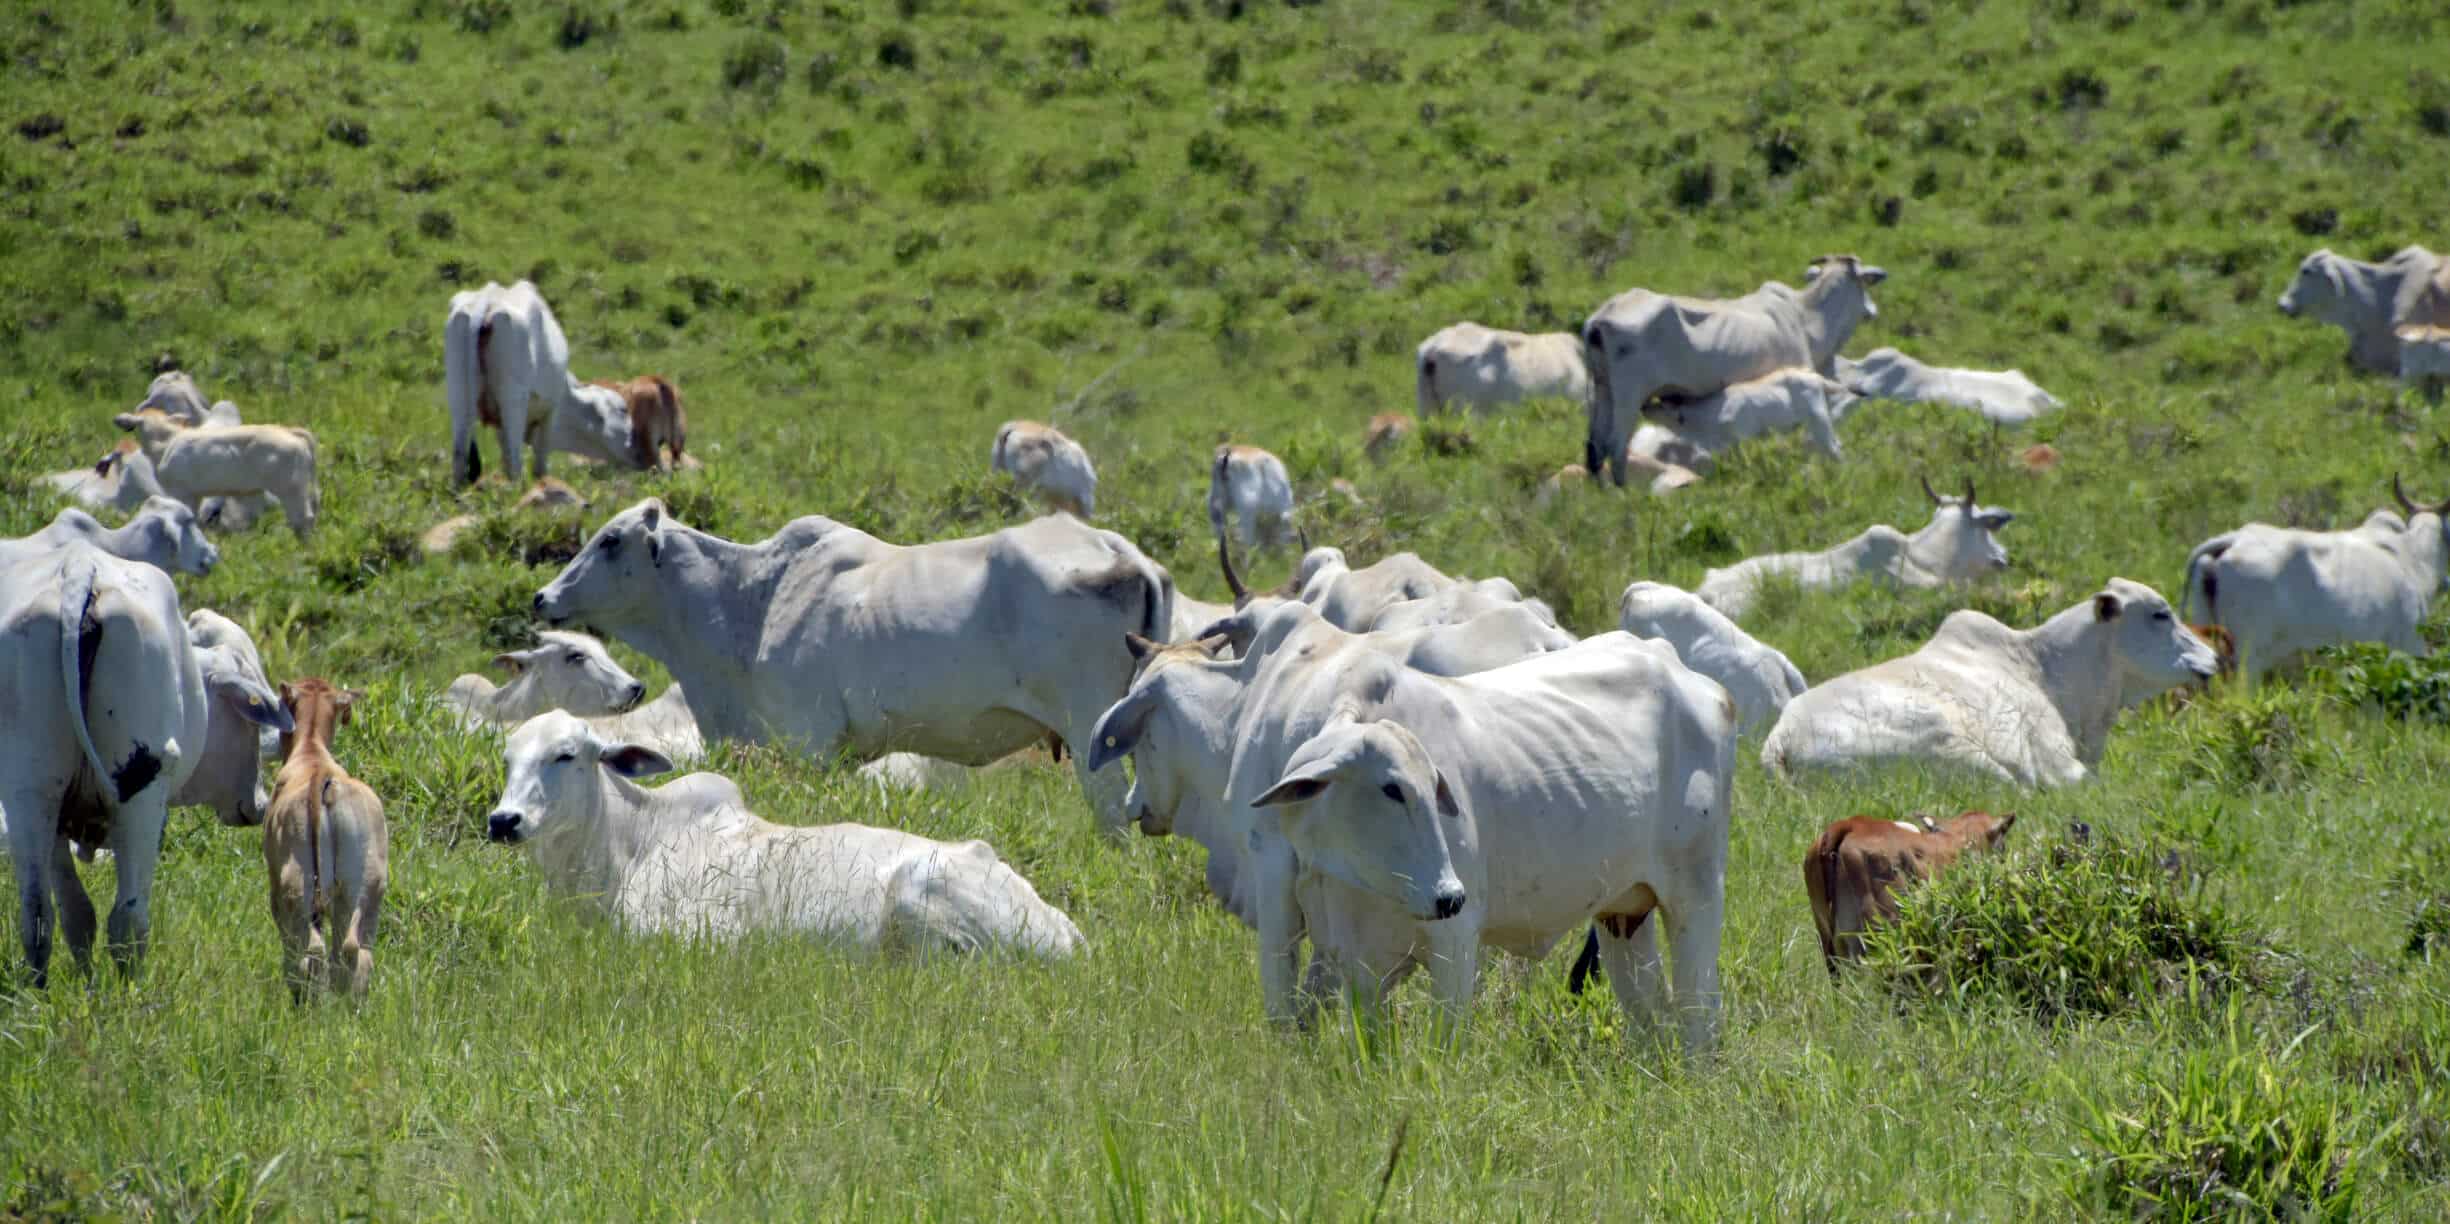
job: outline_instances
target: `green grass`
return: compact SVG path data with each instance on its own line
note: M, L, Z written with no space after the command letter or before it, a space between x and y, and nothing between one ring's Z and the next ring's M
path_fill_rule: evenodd
M1095 955L1061 967L863 962L785 942L719 948L620 937L550 904L520 855L481 841L499 749L448 729L424 698L523 636L555 530L492 520L453 558L422 559L416 533L513 495L449 487L439 331L455 287L532 276L556 307L584 378L661 371L683 386L705 470L667 478L558 467L605 513L655 493L693 524L750 539L813 512L909 541L992 530L1020 507L983 469L996 423L1051 417L1097 457L1102 514L1205 598L1222 596L1201 517L1208 449L1224 434L1278 451L1306 497L1349 477L1368 504L1316 503L1308 529L1363 560L1408 547L1454 572L1509 575L1585 632L1609 627L1623 585L1925 518L1917 475L2013 508L2014 575L1990 589L1773 600L1754 626L1817 679L1906 650L1966 603L2027 625L2124 574L2173 594L2188 547L2245 519L2344 527L2384 500L2395 467L2422 498L2450 488L2450 421L2343 367L2343 338L2270 305L2314 245L2368 258L2439 234L2450 18L2426 0L2299 5L2257 0L1835 0L1822 6L965 0L328 5L56 2L0 21L0 531L21 535L53 513L28 478L93 459L164 358L259 420L311 425L324 455L323 525L304 547L275 524L224 542L223 569L180 590L251 628L276 679L317 673L373 694L338 752L388 800L396 873L368 1007L292 1010L279 983L255 836L177 813L157 888L157 949L140 983L75 975L0 999L0 1215L813 1216L2008 1218L2128 1210L2200 1166L2300 1189L2347 1153L2360 1215L2429 1220L2450 1211L2450 984L2439 958L2404 954L2450 859L2450 749L2429 680L2360 656L2356 682L2130 715L2093 786L2044 796L1911 775L1788 789L1743 754L1726 934L1724 1051L1698 1067L1618 1037L1612 1004L1565 995L1562 963L1494 975L1458 1052L1429 1048L1423 992L1403 991L1392 1026L1283 1036L1260 1020L1251 938L1203 899L1195 847L1098 844L1067 771L1013 769L958 797L872 798L845 776L759 749L716 754L765 816L987 836L1088 932ZM2022 368L2070 406L2021 436L1946 410L1871 404L1847 424L1843 465L1767 439L1673 501L1593 494L1534 511L1533 486L1582 450L1579 412L1546 404L1370 465L1359 435L1371 412L1411 406L1411 346L1453 319L1556 329L1627 285L1734 294L1840 250L1891 271L1859 338L1945 364ZM2076 819L2182 856L2220 912L2291 957L2293 982L2048 1024L1973 995L1919 1005L1821 972L1796 863L1827 819L2012 807L2028 854ZM2065 457L2043 477L2013 463L2037 439ZM2264 1146L2204 1155L2195 1131Z

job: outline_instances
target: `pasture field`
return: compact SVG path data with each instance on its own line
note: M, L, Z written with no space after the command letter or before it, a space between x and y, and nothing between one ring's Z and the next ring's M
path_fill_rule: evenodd
M2428 665L2378 662L2122 722L2095 784L2046 795L1915 774L1789 788L1740 751L1719 1054L1697 1065L1620 1033L1613 1003L1565 993L1565 958L1493 971L1459 1050L1431 1047L1425 994L1408 987L1388 1023L1282 1035L1260 1018L1252 938L1206 899L1194 845L1098 842L1067 768L1008 769L959 794L877 798L848 775L765 749L724 747L711 760L777 822L857 820L991 842L1087 932L1094 954L1067 965L865 962L777 940L720 948L621 937L548 902L524 857L481 836L502 773L498 743L447 728L430 695L531 633L527 601L596 521L651 494L689 523L745 540L819 512L904 542L989 531L1026 513L985 462L998 421L1051 418L1097 457L1102 515L1202 597L1223 597L1202 514L1208 448L1227 435L1286 458L1314 541L1516 579L1582 633L1613 627L1615 595L1635 577L1693 585L1709 565L1925 519L1918 474L2016 510L2008 578L1971 591L1772 598L1747 624L1818 680L1909 649L1959 605L2028 626L2123 574L2174 596L2191 545L2246 520L2345 527L2386 501L2394 469L2420 498L2450 496L2450 417L2344 366L2341 334L2272 309L2302 255L2438 245L2450 131L2450 13L2432 0L1828 0L1824 3L614 0L262 4L53 0L0 20L0 530L23 535L54 513L33 477L93 460L163 362L262 421L310 425L321 439L323 522L304 546L275 524L223 540L223 567L180 592L249 626L275 679L317 674L371 693L337 754L388 801L394 877L369 1004L293 1009L279 983L256 834L175 812L156 891L156 949L140 981L73 973L0 995L0 1216L254 1217L2043 1218L2129 1211L2443 1219L2450 1198L2450 970L2428 949L2450 853L2450 685ZM1580 409L1561 403L1435 429L1382 466L1359 452L1368 415L1411 406L1411 346L1450 320L1563 329L1630 284L1730 295L1850 250L1892 273L1852 351L1891 343L1935 363L2025 370L2069 407L2014 436L1953 410L1870 403L1845 424L1843 464L1763 440L1673 500L1593 493L1534 510L1533 485L1582 451ZM2019 811L2014 868L2044 869L2074 819L2147 854L2178 853L2174 905L2270 947L2245 987L2171 971L2104 1015L2018 1009L1965 978L1908 1000L1871 975L1824 976L1796 865L1827 819L1975 807ZM440 332L455 287L533 277L566 325L582 378L662 371L684 388L702 470L666 478L555 465L595 502L583 519L514 522L509 488L447 482ZM425 560L416 534L462 510L484 514L479 547ZM2015 462L2037 440L2064 456L2044 475Z

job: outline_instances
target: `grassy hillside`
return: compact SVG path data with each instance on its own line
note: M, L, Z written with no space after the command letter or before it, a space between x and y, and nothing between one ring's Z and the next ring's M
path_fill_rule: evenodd
M92 460L155 370L174 363L257 420L311 425L322 442L325 524L302 546L276 524L224 541L224 567L181 593L251 627L276 678L318 673L374 693L339 754L389 800L396 874L370 1006L293 1011L278 984L255 835L174 816L148 975L0 997L0 1214L1029 1215L1812 1218L2107 1210L2119 1185L2217 1198L2240 1174L2176 1135L2352 1186L2363 1215L2437 1219L2450 1205L2450 982L2403 947L2449 856L2450 746L2430 672L2285 689L2122 723L2097 785L2040 797L1914 775L1793 790L1742 765L1726 938L1724 1052L1700 1067L1617 1037L1613 1005L1564 994L1562 963L1494 974L1461 1051L1430 1050L1417 989L1388 1030L1281 1036L1260 1021L1250 936L1204 900L1196 846L1097 843L1068 772L1013 769L962 795L876 799L842 774L751 748L715 756L767 817L988 837L1089 933L1097 954L1072 966L864 964L784 942L720 949L621 938L550 905L519 855L481 842L500 751L445 728L426 696L532 632L525 609L577 532L650 493L693 524L745 539L816 512L904 541L987 531L1025 512L984 465L999 420L1052 418L1097 456L1102 518L1214 599L1202 508L1208 448L1225 436L1277 450L1307 498L1348 477L1364 501L1318 500L1309 531L1363 561L1408 547L1452 572L1511 575L1585 633L1610 627L1623 585L1925 518L1918 474L2013 508L2011 578L1984 589L1773 602L1753 624L1817 680L1912 647L1958 605L2027 625L2124 574L2173 594L2190 545L2245 520L2347 526L2384 501L2395 468L2422 498L2450 495L2450 431L2436 412L2344 367L2342 338L2270 305L2315 245L2370 259L2437 233L2450 122L2449 16L2425 0L1759 4L1114 2L170 4L61 0L1 22L0 532L28 532L54 512L31 478ZM1872 404L1847 423L1843 464L1772 439L1673 501L1597 494L1534 510L1535 482L1582 451L1579 409L1549 403L1367 463L1361 423L1411 401L1411 346L1450 320L1562 329L1627 285L1734 294L1847 250L1892 273L1854 347L2027 372L2070 406L2019 436L1951 410ZM2031 863L2075 820L2182 858L2188 892L2287 958L2262 989L2198 996L2175 982L2111 1016L2039 1018L1978 997L1900 1005L1873 984L1824 978L1795 873L1811 833L1837 815L2012 806ZM596 502L583 523L511 523L509 488L450 488L440 331L454 289L526 276L554 303L583 378L662 371L684 387L703 470L668 479L556 466ZM487 515L482 548L424 561L416 533L463 510ZM2046 476L2013 462L2036 439L2065 456Z

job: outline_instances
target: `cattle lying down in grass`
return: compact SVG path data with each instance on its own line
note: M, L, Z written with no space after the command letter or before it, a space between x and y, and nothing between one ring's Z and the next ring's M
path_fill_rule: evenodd
M1834 359L1861 322L1878 314L1869 292L1887 273L1848 254L1813 259L1803 291L1773 281L1740 298L1720 300L1674 297L1638 288L1611 298L1589 317L1581 332L1592 383L1584 465L1595 472L1605 456L1617 485L1625 482L1622 460L1644 405L1657 396L1704 397L1744 381L1794 367L1832 376Z
M1645 415L1711 455L1721 455L1749 439L1777 432L1801 430L1814 450L1831 459L1843 458L1835 427L1849 414L1858 396L1834 380L1807 369L1787 369L1729 385L1712 394L1690 398L1662 398L1645 407Z
M22 560L59 551L72 541L84 543L117 558L151 566L167 573L208 575L219 560L218 549L205 538L195 513L184 503L164 497L151 497L119 528L104 528L97 519L77 508L62 508L46 527L25 537L0 541L0 571Z
M1294 493L1281 459L1263 449L1249 446L1219 445L1214 452L1207 506L1213 532L1223 534L1228 517L1236 520L1239 538L1246 550L1263 542L1269 547L1281 546L1289 537L1290 517L1294 508Z
M1129 682L1133 661L1120 644L1126 631L1160 639L1172 629L1172 577L1123 538L1060 513L980 537L900 547L824 517L799 517L756 545L737 543L688 528L651 498L611 518L535 600L536 613L551 625L586 623L659 661L683 688L705 737L788 744L817 758L866 760L894 751L917 752L967 765L983 765L1056 735L1075 747ZM1091 776L1076 753L1076 768L1103 830L1121 833L1121 785Z
M211 497L242 498L261 494L280 505L294 534L303 542L311 533L319 506L316 445L313 433L296 427L263 425L189 426L155 408L114 417L115 425L136 434L142 459L149 463L160 492L196 507Z
M21 942L35 985L46 982L56 923L81 967L89 965L97 918L76 871L70 842L112 849L117 891L107 919L110 948L124 969L133 969L149 939L152 884L171 797L187 782L209 737L212 699L169 577L154 567L120 560L78 540L54 552L24 559L0 574L0 725L8 728L6 749L0 752L0 799L18 891ZM278 708L254 713L277 722Z
M538 481L515 503L515 509L523 511L559 512L565 510L586 511L591 503L558 478L546 477ZM421 548L429 555L440 555L452 551L471 528L476 526L479 517L474 514L461 514L445 520L427 531L421 538Z
M575 716L555 711L525 723L508 739L505 790L487 822L491 840L526 846L553 893L595 906L622 929L724 940L755 931L795 933L832 941L860 951L1008 951L1063 958L1083 946L1079 929L981 841L945 843L894 830L850 824L798 827L773 825L750 812L737 786L721 775L699 772L649 790L631 781L670 771L671 762L643 746L607 742Z
M1683 664L1722 685L1734 701L1741 730L1748 734L1771 720L1807 686L1801 671L1782 653L1748 635L1729 618L1695 596L1665 583L1637 580L1621 595L1619 628L1641 637L1663 640L1675 647Z
M1899 913L1895 895L1948 870L1960 859L1995 851L2015 822L2015 814L1968 811L1935 827L1923 816L1912 822L1856 817L1830 823L1806 854L1802 868L1806 892L1829 971L1835 977L1840 959L1859 959L1863 955L1862 933L1875 923L1894 922Z
M1662 496L1698 483L1700 478L1692 470L1636 452L1626 455L1627 466L1636 480L1646 481L1651 495ZM1567 489L1586 487L1590 473L1581 464L1566 464L1541 482L1534 496L1535 505L1546 506Z
M1877 348L1857 362L1840 358L1836 364L1838 381L1860 396L1904 403L1933 403L1965 408L2002 427L2021 427L2063 405L2018 370L1992 371L1930 366L1891 347Z
M482 676L471 673L458 676L440 698L471 729L510 729L536 716L557 709L583 718L605 738L646 746L675 761L695 761L704 755L705 747L681 685L673 684L651 701L644 701L646 686L612 658L601 641L581 632L541 631L538 647L496 655L493 663L510 674L510 682L498 687Z
M1474 995L1482 946L1536 958L1597 915L1611 981L1630 1016L1655 1022L1665 1005L1654 915L1664 912L1674 944L1675 1003L1689 1050L1705 1050L1716 1032L1716 972L1735 737L1732 707L1723 690L1676 662L1672 649L1616 633L1452 680L1418 671L1297 603L1261 612L1242 659L1227 663L1171 650L1100 723L1092 754L1099 765L1141 749L1144 810L1151 818L1169 790L1177 818L1197 810L1230 845L1232 819L1249 820L1246 847L1223 891L1258 927L1264 1009L1278 1021L1308 1018L1295 992L1295 958L1305 934L1316 948L1313 979L1339 982L1367 1007L1416 967L1428 968L1436 996L1459 1021ZM1223 790L1208 791L1220 758L1231 760ZM1184 799L1218 793L1218 807Z
M388 881L388 832L381 799L363 782L351 776L331 754L336 727L348 724L357 694L309 677L281 687L281 701L296 729L284 738L284 762L276 778L274 798L266 817L263 850L269 877L272 916L283 947L284 976L296 1001L326 984L362 1000L369 990L382 900Z
M1315 607L1328 622L1351 632L1457 623L1505 603L1525 603L1545 624L1555 625L1554 611L1538 600L1526 600L1512 581L1502 578L1471 580L1448 576L1412 552L1395 553L1357 571L1350 567L1341 549L1325 546L1307 549L1284 586L1267 591L1251 591L1234 568L1225 536L1217 534L1219 564L1238 613L1260 611L1281 602L1296 601Z
M1715 468L1715 456L1706 448L1659 423L1645 420L1636 430L1627 450L1628 468L1646 459L1651 470L1682 469L1701 475L1708 475Z
M2203 620L2226 627L2234 638L2242 674L2249 680L2293 663L2302 652L2340 643L2372 641L2421 657L2431 651L2420 629L2450 567L2450 501L2424 506L2409 500L2396 473L2391 488L2407 517L2378 512L2357 529L2341 532L2313 532L2254 523L2209 539L2190 553L2182 605L2191 615L2199 605Z
M1763 555L1707 571L1695 595L1735 621L1749 614L1765 579L1787 577L1807 591L1834 590L1868 579L1917 589L1967 582L2005 570L2009 560L1995 533L2014 519L2013 511L1978 504L1970 478L1963 497L1937 495L1926 478L1921 485L1933 508L1931 520L1910 537L1886 525L1874 526L1826 550Z
M1014 420L999 427L991 452L991 470L1009 475L1024 496L1036 496L1050 506L1085 519L1093 517L1097 477L1084 447L1051 426L1028 420Z
M623 398L631 425L632 449L627 463L641 470L651 468L667 472L686 464L685 445L686 413L676 386L663 376L649 374L625 381L592 380L588 386L612 390Z
M2098 765L2118 712L2173 687L2215 675L2218 661L2210 646L2187 630L2158 592L2123 578L2112 578L2103 590L2032 629L2013 629L1978 611L1958 610L1915 652L1825 681L1789 703L1763 745L1762 764L1774 775L1792 778L1813 772L1891 764L1956 767L2030 788L2082 783Z
M2292 317L2307 317L2340 328L2350 338L2349 360L2365 370L2390 376L2400 370L2399 328L2414 325L2450 326L2450 270L2439 255L2412 244L2377 265L2343 257L2324 247L2303 259L2290 285L2277 301L2278 310Z
M138 449L134 438L121 438L112 452L107 452L93 465L42 475L38 482L89 511L107 509L130 513L140 507L148 496L157 495L155 491L127 478L127 469L120 456Z
M2450 327L2427 325L2409 325L2398 328L2399 354L2398 375L2403 385L2415 389L2432 401L2440 398L2445 380L2450 380Z
M1461 404L1481 414L1534 398L1568 399L1580 404L1588 398L1590 384L1579 337L1571 332L1530 334L1494 329L1469 321L1449 325L1427 338L1416 349L1416 407L1423 417L1441 414L1449 404Z
M453 295L446 320L444 349L447 398L451 423L450 461L455 482L472 484L482 472L474 433L480 425L496 429L504 474L516 480L525 447L529 479L543 478L549 452L562 451L623 467L637 466L638 449L626 399L611 388L582 384L570 372L570 346L554 314L530 281L522 280L506 287L495 282Z

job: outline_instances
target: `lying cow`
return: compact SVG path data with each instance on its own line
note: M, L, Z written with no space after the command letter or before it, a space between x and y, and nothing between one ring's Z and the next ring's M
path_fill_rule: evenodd
M1785 575L1807 590L1835 590L1867 579L1906 587L1925 588L1971 581L2005 570L2009 556L1994 534L2014 519L2013 511L1978 504L1970 477L1962 498L1937 494L1925 478L1921 487L1933 506L1932 520L1910 537L1885 524L1870 528L1824 551L1773 554L1746 559L1733 566L1709 569L1695 594L1733 620L1741 620L1756 602L1763 580Z
M1375 462L1385 462L1395 448L1414 433L1418 423L1408 414L1397 412L1385 412L1373 415L1366 428L1363 447L1366 456Z
M1721 612L1694 595L1662 582L1636 581L1621 595L1619 628L1637 636L1665 641L1676 648L1682 664L1722 685L1734 701L1741 731L1748 734L1773 718L1808 687L1801 672L1783 653L1751 637Z
M1636 430L1627 450L1627 465L1633 466L1647 460L1651 466L1679 468L1707 476L1715 467L1715 456L1707 448L1657 422L1645 420Z
M1693 470L1635 451L1626 456L1626 464L1636 480L1646 480L1651 495L1663 496L1698 483L1700 478ZM1534 505L1547 507L1566 489L1586 486L1591 474L1581 464L1565 464L1543 481L1535 492Z
M451 459L454 478L461 484L473 483L482 472L474 435L480 424L497 430L504 475L517 478L523 445L530 448L527 465L530 480L545 477L547 454L556 450L622 466L636 466L640 450L624 396L611 388L583 384L571 375L569 343L552 311L530 281L521 280L507 287L494 282L452 296L445 329L446 392L451 419Z
M622 382L594 380L587 385L610 390L621 396L631 424L632 451L627 462L641 470L651 468L666 472L688 464L685 448L686 416L676 385L662 376L649 374Z
M2253 523L2207 540L2190 554L2182 605L2191 613L2200 598L2205 621L2226 627L2234 637L2243 675L2249 680L2294 662L2302 652L2337 644L2372 640L2419 657L2431 653L2420 629L2450 567L2450 501L2425 506L2409 500L2396 473L2391 492L2406 512L2405 519L2381 511L2350 532L2313 532Z
M1746 440L1774 432L1802 429L1813 448L1831 460L1843 458L1835 428L1851 410L1858 396L1839 383L1808 369L1788 369L1728 385L1715 393L1692 398L1661 398L1645 409L1646 414L1692 446L1712 455L1724 454Z
M1284 463L1272 453L1253 446L1219 445L1214 452L1207 506L1213 531L1221 535L1229 517L1237 521L1238 535L1246 550L1263 541L1271 547L1286 542L1295 497Z
M1085 449L1051 426L1029 420L1013 420L999 427L991 452L991 470L1008 474L1024 495L1036 495L1052 507L1085 519L1093 516L1097 478Z
M2399 343L2398 375L2403 385L2418 391L2430 400L2439 401L2445 380L2450 380L2450 327L2427 325L2405 325L2395 330Z
M88 510L110 509L122 512L134 512L153 492L126 478L126 468L120 456L138 449L134 438L121 438L112 452L106 452L94 465L41 475L38 482Z
M981 841L945 843L894 830L847 824L806 827L775 826L752 813L735 784L718 774L696 773L651 790L630 781L670 771L673 763L645 746L606 742L577 717L554 711L524 724L508 739L505 790L487 822L491 841L526 845L554 894L589 901L626 931L675 933L721 941L754 931L790 932L827 939L867 953L891 949L974 951L1000 949L1052 957L1070 956L1084 942L1077 927Z
M492 662L511 675L510 683L497 687L483 676L470 673L457 677L440 698L471 729L511 729L536 716L557 709L584 719L607 740L644 745L675 761L692 762L705 755L705 746L681 685L673 684L651 701L644 701L646 686L614 660L600 641L582 632L541 631L537 648L498 654Z
M283 973L296 1001L303 1001L310 989L326 985L362 1001L370 986L381 904L388 880L388 832L382 802L371 788L348 773L330 753L336 727L348 724L358 694L310 677L281 687L281 701L296 729L283 737L283 764L277 776L273 801L265 819L263 850L269 876L271 912L283 946Z
M60 510L46 527L26 537L0 541L0 571L28 558L57 552L71 542L82 542L117 558L148 565L168 573L209 574L220 558L217 548L204 537L195 512L181 502L163 497L148 497L133 516L116 529L105 528L86 512L71 507Z
M132 463L139 457L152 468L150 478L164 494L196 507L210 497L239 498L263 494L281 507L293 532L302 542L310 535L319 507L315 435L302 428L264 425L190 426L156 408L114 417L117 427L136 433L141 453L123 460Z
M1055 735L1076 747L1108 704L1128 686L1132 661L1119 644L1125 631L1161 638L1172 629L1173 579L1126 540L1060 513L981 537L901 547L821 516L797 518L762 543L740 545L673 521L660 500L648 499L612 518L535 600L536 612L551 625L583 620L662 663L685 689L700 732L709 738L784 742L823 759L912 751L969 765L982 765ZM1075 766L1105 830L1121 832L1121 787L1091 776L1076 754Z
M1589 395L1590 378L1584 364L1580 338L1572 333L1525 333L1493 329L1468 320L1445 327L1422 342L1416 350L1416 392L1418 412L1424 417L1441 414L1450 403L1461 403L1478 413L1485 413L1529 399L1554 398L1584 402Z
M1838 381L1859 396L1905 403L1934 403L1969 409L1998 427L2021 427L2063 405L2018 370L1992 371L1930 366L1889 346L1873 350L1858 363L1841 358L1836 363Z
M550 476L537 481L515 504L514 510L552 513L568 510L584 511L590 507L590 502L561 480ZM429 555L441 555L452 551L469 530L475 527L479 520L476 514L461 514L445 520L429 529L420 539L421 548Z
M0 724L9 727L9 750L0 756L0 801L18 888L21 940L34 983L47 982L56 920L81 968L89 965L97 918L72 861L71 841L113 850L117 893L107 919L111 950L124 969L132 971L149 941L152 882L171 798L187 783L210 736L212 694L183 622L170 578L160 570L110 556L79 540L55 552L26 558L0 573ZM249 712L278 723L277 707L271 713Z
M1584 466L1596 472L1605 456L1616 484L1624 484L1623 457L1642 408L1655 396L1704 397L1744 381L1794 367L1832 376L1834 359L1861 322L1878 314L1868 290L1885 279L1885 272L1848 254L1813 259L1802 292L1772 281L1743 297L1729 300L1683 299L1636 288L1610 299L1588 318L1581 332L1592 385Z
M2015 814L1969 811L1935 827L1925 816L1912 823L1856 817L1830 823L1806 854L1801 872L1828 969L1834 978L1841 959L1859 959L1863 954L1862 933L1875 922L1894 922L1899 914L1896 895L1951 868L1960 859L1994 852L2016 820Z
M2032 629L2016 630L1972 609L1951 613L1925 645L1909 654L1823 682L1789 703L1764 743L1762 764L1776 776L1895 762L1959 767L2022 786L2051 787L2084 782L2099 762L2119 711L2173 687L2215 675L2218 661L2210 646L2186 629L2159 594L2140 584L2113 577L2104 590Z
M2450 325L2450 272L2439 255L2412 244L2378 264L2349 259L2323 248L2303 259L2290 286L2277 301L2278 310L2292 317L2307 316L2342 329L2351 340L2350 359L2361 368L2380 374L2396 374L2400 367L2399 328L2412 325Z
M1306 550L1286 584L1270 591L1249 590L1233 565L1225 536L1217 534L1220 567L1238 612L1254 612L1284 601L1302 602L1318 610L1329 623L1352 632L1456 623L1506 603L1524 602L1542 621L1554 627L1554 612L1538 600L1526 600L1512 582L1503 578L1472 580L1450 577L1412 552L1395 553L1357 571L1351 568L1341 549L1325 546Z

